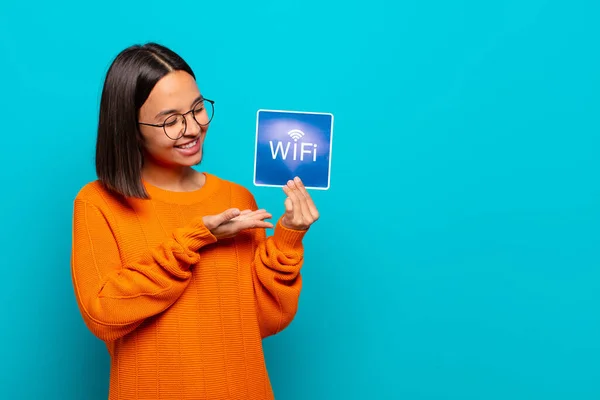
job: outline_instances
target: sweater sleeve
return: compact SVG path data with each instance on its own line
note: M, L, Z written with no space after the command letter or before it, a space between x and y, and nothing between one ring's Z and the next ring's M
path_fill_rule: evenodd
M257 307L257 314L262 338L276 334L288 326L296 315L302 284L302 277L300 273L304 258L304 253L302 240L307 231L292 230L283 226L280 220L275 224L274 235L267 237L264 229L256 230L254 235L255 251L252 266L254 289ZM254 199L252 199L253 209L257 209Z
M98 207L85 201L77 199L74 206L71 270L76 299L84 321L93 334L105 341L113 341L133 331L147 318L160 313L165 310L177 300L189 283L191 275L190 266L198 262L200 257L197 250L217 240L204 225L201 216L194 220L187 226L173 231L168 239L141 255L136 262L122 264L117 244L110 226L105 216Z

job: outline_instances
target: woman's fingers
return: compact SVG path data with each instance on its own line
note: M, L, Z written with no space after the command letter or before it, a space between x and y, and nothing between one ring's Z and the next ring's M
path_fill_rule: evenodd
M235 221L239 221L242 220L259 218L262 219L268 218L272 218L272 215L265 210L263 209L259 209L261 210L244 210L238 217L234 218Z
M310 225L313 221L313 219L307 203L307 200L305 196L301 191L299 185L298 187L298 182L299 178L296 178L294 181L290 181L290 183L293 187L292 188L292 192L297 196L299 205L300 205L300 209L302 214L301 219L304 225Z
M263 209L259 209L245 214L239 217L238 221L236 221L236 230L240 231L244 229L255 228L271 228L273 227L272 223L264 220L272 219L272 215Z
M302 215L302 209L301 200L296 190L293 189L293 182L289 181L287 185L284 187L284 191L290 200L292 204L292 212L291 219L288 219L288 222L298 226L302 225L303 220Z
M250 214L244 217L246 218L243 219L262 220L267 219L271 219L272 217L273 216L269 213L265 211L257 211L255 212Z
M234 237L243 230L250 229L273 228L273 224L265 220L272 218L272 215L263 209L253 211L251 210L244 210L240 212L237 208L235 212L237 216L229 219L209 229L217 238L221 239ZM211 226L219 222L217 219L219 216L232 217L233 211L230 213L223 213L216 216L208 216L203 218L208 219L207 223ZM212 219L216 220L210 224Z
M247 220L236 221L233 227L236 232L241 231L245 229L268 228L272 228L273 226L272 222L265 221L261 219L245 219Z
M296 177L294 181L299 191L303 196L305 198L306 204L310 213L314 222L319 218L319 213L310 195L306 189L303 183L299 177Z
M287 197L284 202L285 210L286 215L291 218L293 215L293 205L292 200L288 197Z

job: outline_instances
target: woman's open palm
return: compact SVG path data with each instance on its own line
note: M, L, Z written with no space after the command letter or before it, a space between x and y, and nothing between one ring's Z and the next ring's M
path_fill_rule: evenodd
M238 208L233 208L216 215L206 216L203 219L205 225L217 239L221 239L233 237L245 229L268 228L273 228L273 223L264 220L272 218L272 215L263 209L253 211L249 210L240 211Z

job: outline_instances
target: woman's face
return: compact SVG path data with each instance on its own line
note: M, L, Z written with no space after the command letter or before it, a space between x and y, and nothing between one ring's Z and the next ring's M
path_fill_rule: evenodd
M208 128L206 124L210 117L205 110L212 105L206 102L206 108L194 78L185 71L173 71L165 76L155 85L148 98L139 111L140 130L145 142L145 163L153 163L165 167L178 167L193 166L199 164L202 158L203 143ZM165 128L143 125L148 124L161 125L166 122Z

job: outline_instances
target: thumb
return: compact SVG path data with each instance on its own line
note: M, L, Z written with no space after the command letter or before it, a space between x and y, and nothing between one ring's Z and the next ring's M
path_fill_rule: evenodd
M286 216L291 218L293 214L293 208L292 201L288 196L285 201L284 203L285 207L285 214Z
M236 208L231 208L217 215L215 219L215 227L220 225L240 215L240 210Z

